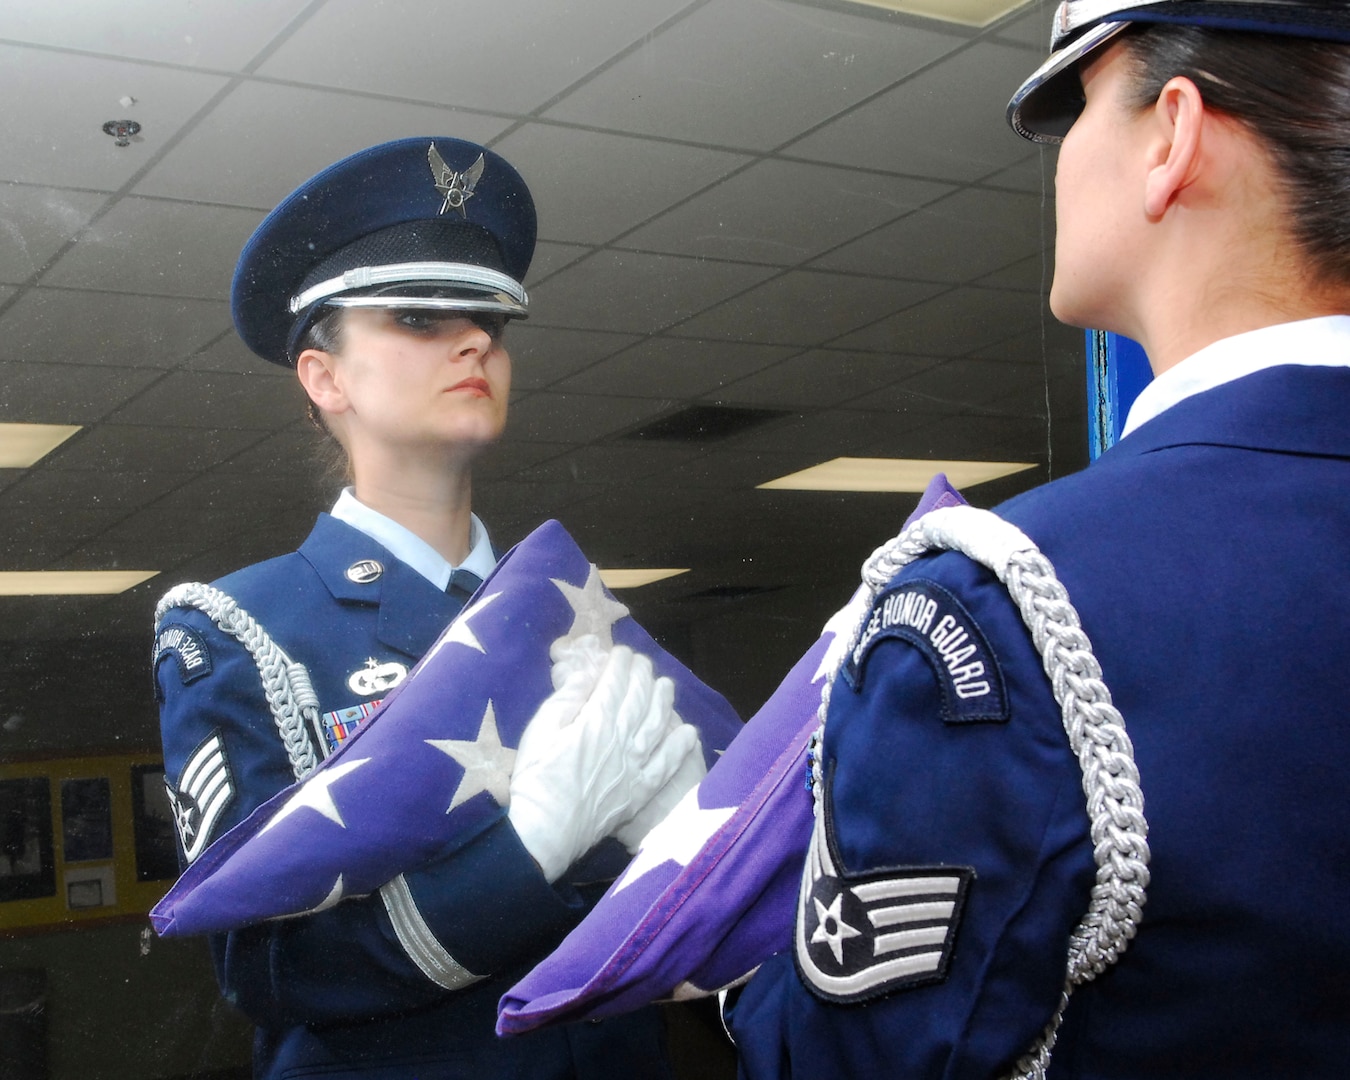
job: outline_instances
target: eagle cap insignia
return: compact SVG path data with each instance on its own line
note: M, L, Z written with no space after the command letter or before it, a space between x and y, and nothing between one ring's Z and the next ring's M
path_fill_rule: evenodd
M439 214L443 215L452 209L457 211L462 218L467 218L466 203L475 193L475 188L481 177L485 166L484 156L481 152L475 162L462 172L455 171L446 164L433 142L429 145L428 158L436 190L445 197Z

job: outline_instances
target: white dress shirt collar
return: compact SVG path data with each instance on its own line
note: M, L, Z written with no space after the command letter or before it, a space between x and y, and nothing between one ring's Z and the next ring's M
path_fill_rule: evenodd
M470 515L470 553L458 567L448 562L443 556L409 529L360 502L355 496L351 487L345 487L331 510L332 516L356 529L376 541L443 591L448 585L452 572L457 569L467 570L485 579L495 566L496 561L486 529L476 515Z
M1270 326L1220 340L1202 349L1161 374L1145 387L1131 407L1122 432L1122 438L1184 399L1242 377L1279 365L1326 366L1350 366L1350 316L1335 315Z

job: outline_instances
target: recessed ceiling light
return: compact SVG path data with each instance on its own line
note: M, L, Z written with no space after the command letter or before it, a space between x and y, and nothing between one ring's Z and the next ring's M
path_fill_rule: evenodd
M922 492L937 472L945 473L952 484L960 490L1036 467L1030 463L840 457L813 467L772 480L757 486L763 489L869 492Z
M1004 15L1027 4L1031 0L853 0L869 6L976 27L983 27Z
M677 576L688 572L688 568L635 568L633 569L600 569L600 577L605 586L611 589L635 588Z
M121 593L157 575L160 571L112 570L108 571L23 571L0 572L0 596L73 595L107 595Z
M0 423L0 468L26 468L31 466L78 431L81 426L25 423Z

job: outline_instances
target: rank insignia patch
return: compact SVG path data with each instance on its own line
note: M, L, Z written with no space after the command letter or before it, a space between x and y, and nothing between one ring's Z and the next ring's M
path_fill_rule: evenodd
M234 786L221 734L218 729L205 739L190 755L175 786L165 781L181 844L188 862L193 862L207 845L215 824L234 796Z
M858 875L840 874L830 838L827 809L817 817L801 883L794 938L796 965L806 985L820 998L839 1003L860 1002L910 986L944 980L973 870L965 866L907 867Z
M377 709L381 703L382 698L350 707L323 714L322 718L324 731L330 755L338 749Z
M840 673L855 691L860 691L865 678L867 661L873 647L883 640L900 639L917 648L932 668L944 695L943 720L949 723L1008 721L1009 707L1000 666L983 632L961 602L945 588L928 579L908 579L892 586L878 596L851 655L847 657Z

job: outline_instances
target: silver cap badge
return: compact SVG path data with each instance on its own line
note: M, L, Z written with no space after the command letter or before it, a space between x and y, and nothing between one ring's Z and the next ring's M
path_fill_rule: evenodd
M464 203L475 194L474 190L483 173L485 162L481 153L475 162L462 172L456 172L445 163L433 142L428 149L428 161L432 171L436 190L444 196L444 202L438 214L444 214L451 209L457 210L462 218L468 218Z

